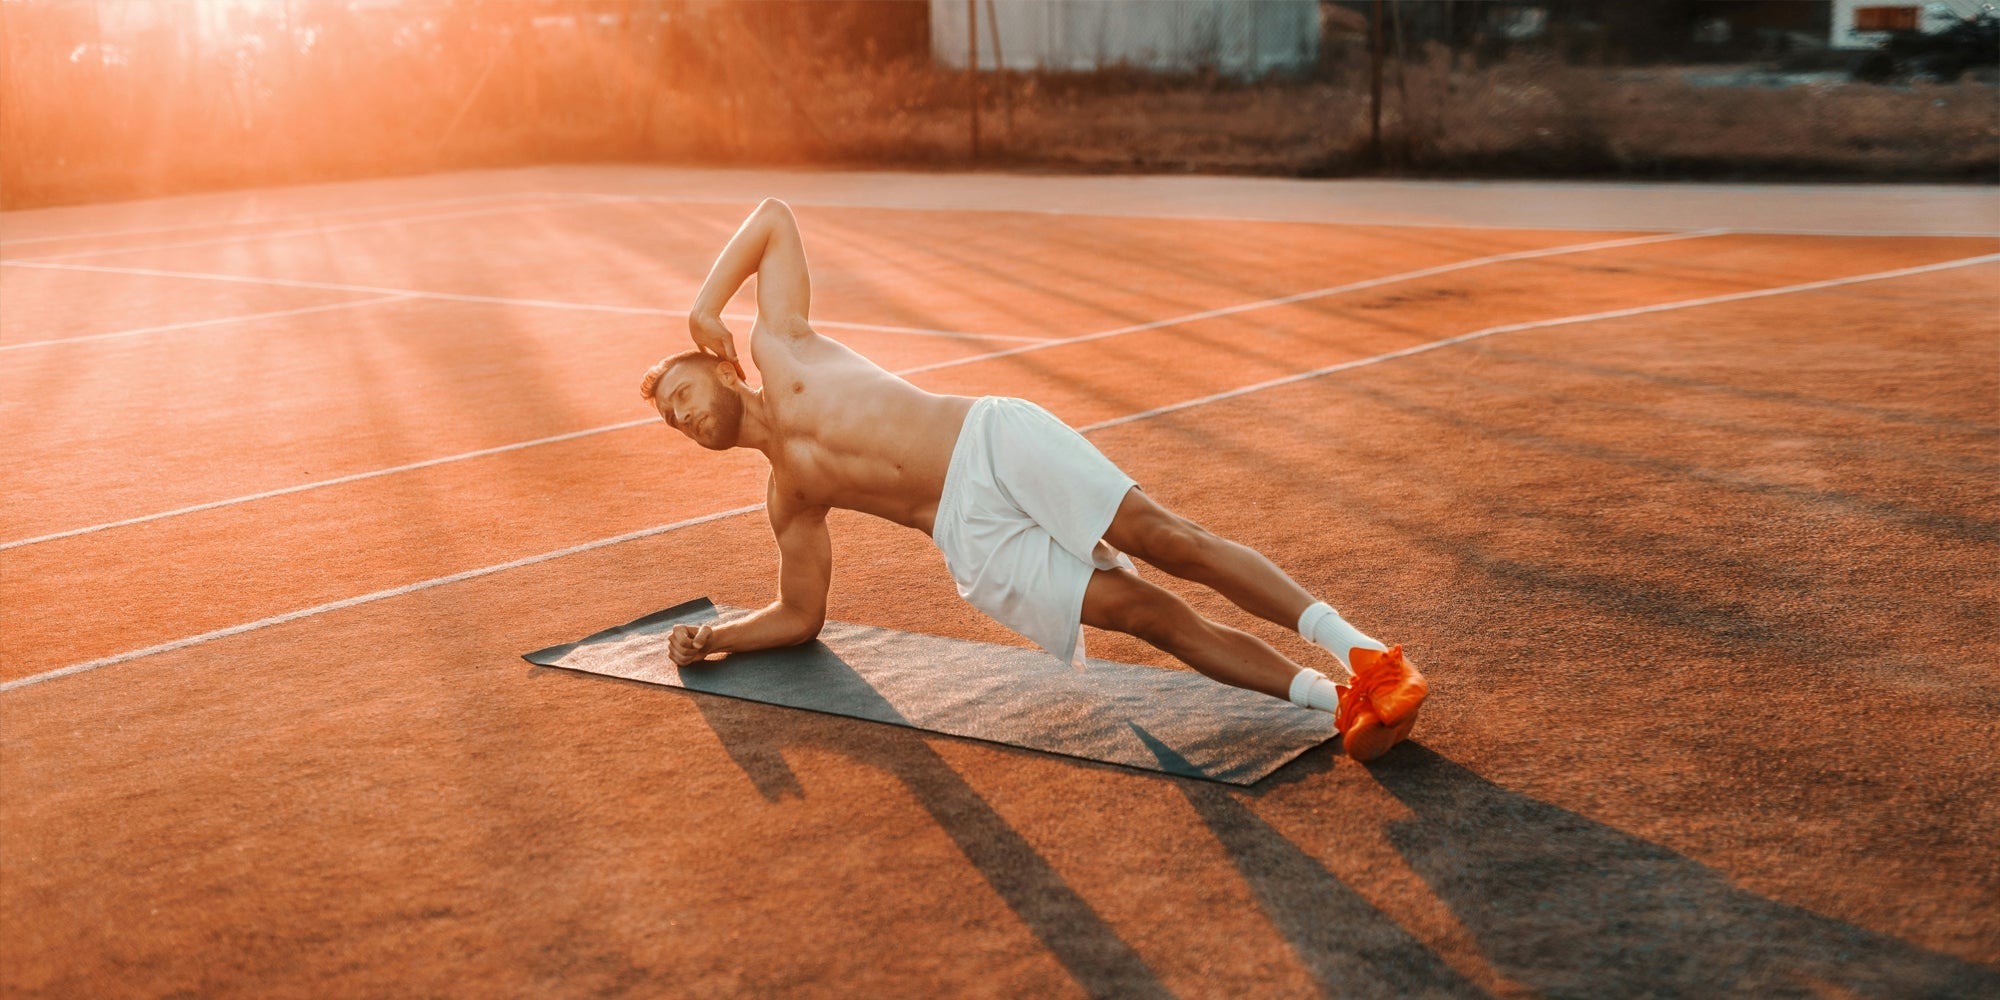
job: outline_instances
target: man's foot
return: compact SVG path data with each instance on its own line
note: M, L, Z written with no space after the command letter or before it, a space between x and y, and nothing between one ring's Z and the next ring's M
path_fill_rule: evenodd
M1355 675L1351 683L1354 689L1362 694L1373 707L1377 716L1386 724L1397 725L1415 711L1427 697L1427 680L1404 658L1401 645L1395 645L1385 652L1356 647L1349 651L1350 663Z
M1350 688L1342 691L1341 710L1336 717L1336 724L1342 733L1344 750L1352 758L1361 762L1373 761L1408 736L1417 718L1418 712L1414 710L1399 723L1392 726L1382 723L1364 697L1353 697Z
M1427 692L1427 682L1403 657L1400 645L1385 652L1356 648L1350 651L1350 661L1356 672L1352 685L1341 689L1336 724L1343 736L1343 747L1350 757L1363 762L1379 757L1410 733Z

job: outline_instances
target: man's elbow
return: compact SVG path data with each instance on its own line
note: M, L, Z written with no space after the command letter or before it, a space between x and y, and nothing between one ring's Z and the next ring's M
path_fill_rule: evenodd
M789 641L786 645L798 645L808 643L816 639L824 627L825 619L823 610L817 613L802 609L795 609L793 611L795 626L788 635Z

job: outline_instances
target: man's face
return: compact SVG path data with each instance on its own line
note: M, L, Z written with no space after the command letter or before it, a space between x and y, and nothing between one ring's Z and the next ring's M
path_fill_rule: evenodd
M658 409L669 425L703 447L712 450L726 450L737 445L743 413L742 401L735 391L734 373L703 359L680 363L663 378L655 396Z

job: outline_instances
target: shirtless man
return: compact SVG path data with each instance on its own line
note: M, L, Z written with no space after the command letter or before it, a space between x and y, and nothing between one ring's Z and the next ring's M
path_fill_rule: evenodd
M719 654L792 645L813 640L822 628L832 571L827 512L835 507L863 512L927 533L940 548L962 597L1063 660L1083 664L1082 624L1138 636L1217 681L1333 713L1347 754L1373 760L1409 733L1428 688L1401 653L1361 633L1256 551L1215 535L1160 505L1076 432L1026 400L938 395L919 389L808 325L809 271L797 222L785 203L767 198L729 240L697 296L688 320L695 348L666 358L646 373L640 390L671 427L708 449L753 448L771 461L766 509L780 550L779 598L767 607L727 623L675 628L669 650L679 666ZM1251 614L1290 629L1329 652L1341 666L1339 682L1294 663L1257 637L1206 619L1175 594L1138 576L1127 553L1179 578L1209 586ZM720 311L753 273L759 278L751 350L763 386L750 388Z

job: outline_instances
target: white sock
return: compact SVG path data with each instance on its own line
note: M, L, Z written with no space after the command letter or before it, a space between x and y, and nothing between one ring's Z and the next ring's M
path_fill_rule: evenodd
M1335 683L1318 671L1310 668L1303 668L1295 676L1290 686L1290 700L1300 707L1330 712L1338 712L1338 691Z
M1331 653L1351 675L1352 669L1348 661L1348 651L1356 647L1385 652L1389 647L1353 627L1339 613L1323 602L1316 602L1302 613L1298 626L1300 636Z

